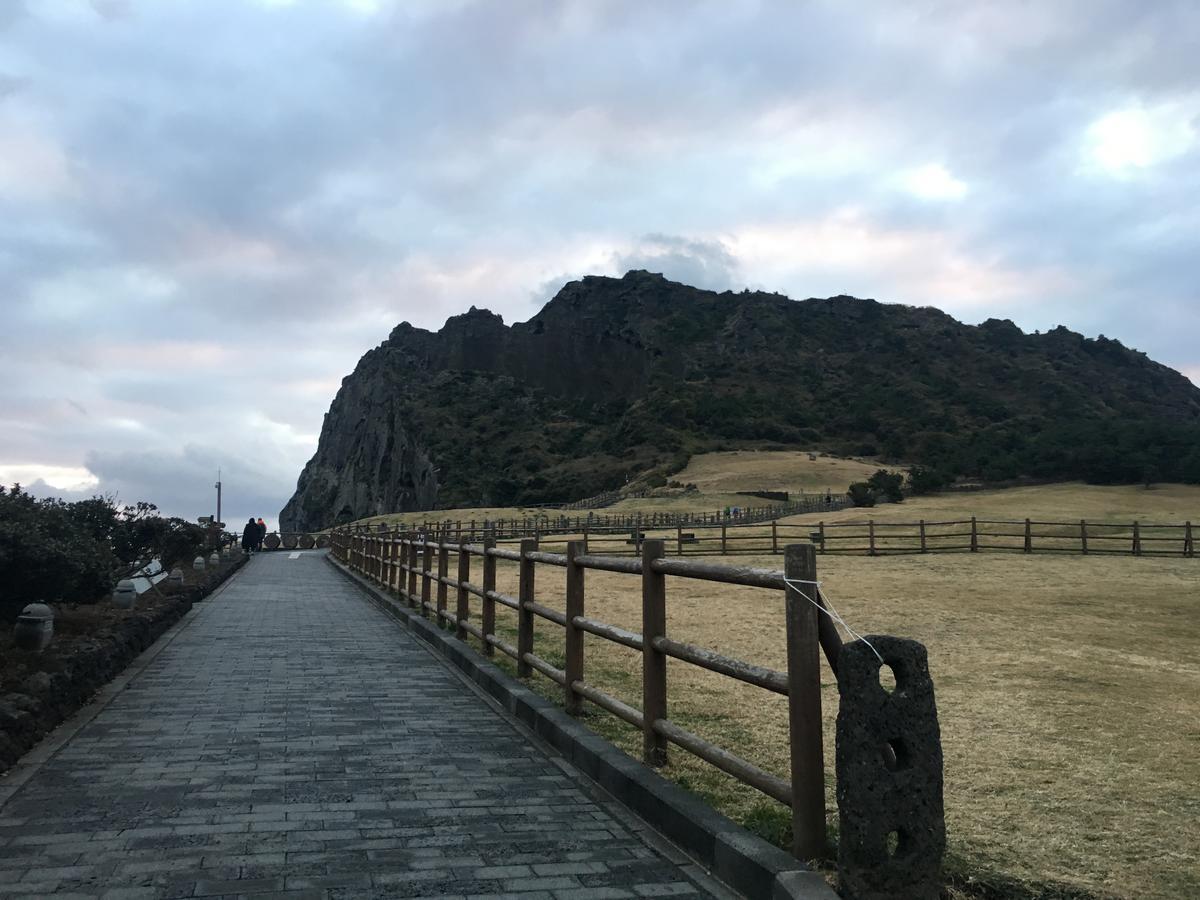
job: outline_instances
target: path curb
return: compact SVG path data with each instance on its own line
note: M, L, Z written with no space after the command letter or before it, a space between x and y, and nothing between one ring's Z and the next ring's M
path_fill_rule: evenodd
M465 644L329 556L327 562L403 623L412 633L444 657L497 702L620 802L698 861L727 886L753 900L837 900L837 895L822 876L785 852L738 825L694 795L666 779L594 733L554 704L500 670Z

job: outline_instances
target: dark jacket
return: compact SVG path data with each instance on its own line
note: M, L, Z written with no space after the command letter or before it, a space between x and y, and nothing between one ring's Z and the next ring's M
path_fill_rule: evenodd
M258 542L260 531L256 522L248 522L244 529L241 544L242 548L248 551L254 549Z

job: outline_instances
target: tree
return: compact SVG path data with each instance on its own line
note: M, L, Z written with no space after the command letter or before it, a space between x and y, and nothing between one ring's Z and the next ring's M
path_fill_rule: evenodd
M875 472L868 480L867 484L875 494L877 499L881 499L885 502L903 502L903 492L904 474L881 469Z
M856 482L849 485L848 494L855 507L874 507L876 500L875 492L869 483L865 482Z
M16 485L11 489L0 488L0 600L16 603L68 601L90 603L108 594L119 579L134 575L157 559L165 568L205 550L208 538L204 529L181 519L160 517L155 506L144 502L119 508L111 497L97 497L69 504L57 499L36 499Z
M949 480L940 470L930 467L917 465L910 468L908 475L908 485L913 494L921 495L935 492L946 486Z

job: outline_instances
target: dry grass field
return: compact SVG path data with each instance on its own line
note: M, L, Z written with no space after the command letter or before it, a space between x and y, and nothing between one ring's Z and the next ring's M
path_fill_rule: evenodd
M910 557L820 557L821 579L839 610L858 630L909 636L927 644L936 685L945 754L946 802L952 871L961 876L1013 879L1035 886L1063 885L1104 896L1178 898L1200 896L1200 592L1200 561L1105 557L978 555ZM786 778L786 700L681 662L669 662L671 715L685 726ZM778 592L668 579L668 630L673 637L776 668L784 667L782 596ZM729 815L779 840L787 818L783 808L675 748L667 775L703 795ZM588 635L586 680L640 707L640 671L632 651ZM588 572L588 615L640 631L640 597L635 577ZM824 687L830 825L837 823L833 786L833 724L837 706L836 686L827 671ZM640 735L598 710L588 723L633 754L640 753ZM538 601L562 609L563 572L539 566ZM539 619L538 651L561 667L561 628ZM515 567L500 572L500 589L516 593ZM500 627L513 641L515 618L501 610ZM779 558L737 559L774 568ZM558 687L534 674L542 689L557 697ZM1011 896L1040 896L1033 887Z
M982 553L874 557L822 554L817 560L827 594L858 631L913 637L927 645L936 687L945 757L950 896L1200 898L1200 558ZM802 535L816 522L900 522L970 518L1108 523L1200 521L1200 486L1108 487L1064 484L912 498L899 504L791 518ZM670 713L680 724L782 776L787 776L785 699L674 660L669 663ZM672 637L775 668L785 666L781 593L670 578L668 582L668 629ZM877 469L873 463L782 453L722 453L698 457L675 479L699 485L701 493L625 502L619 511L706 509L747 502L723 499L731 490L842 488ZM666 775L704 796L736 820L780 842L786 841L787 815L781 806L675 748ZM637 577L591 571L587 575L587 615L640 632L640 591ZM640 707L640 668L631 651L588 635L586 680ZM829 824L837 825L833 786L833 725L837 707L836 686L827 670L824 685ZM640 734L593 707L587 723L634 755L640 753ZM538 601L562 609L564 572L551 566L538 566ZM562 629L539 618L537 650L549 662L562 666ZM526 514L513 509L438 512L438 517L465 520ZM782 556L741 556L736 563L780 569ZM498 589L516 594L516 566L501 565ZM511 642L516 632L513 613L498 609L499 629ZM561 689L535 673L533 684L552 697ZM592 552L629 551L620 537ZM741 533L770 534L762 526Z
M871 460L848 459L817 454L815 459L810 459L808 453L791 451L765 451L744 450L704 454L692 458L686 468L670 478L684 484L694 483L701 493L765 490L814 493L826 491L843 492L851 482L865 480L883 465Z
M867 520L913 522L919 519L963 518L975 515L981 518L1017 520L1031 518L1036 520L1076 522L1084 518L1090 523L1129 523L1136 519L1146 523L1181 523L1189 519L1200 526L1200 485L1101 486L1078 483L1063 483L1041 486L1008 488L1003 490L937 494L910 498L899 504L885 504L867 509L849 509L812 516L795 517L794 521L811 522L815 517L830 522L846 522Z

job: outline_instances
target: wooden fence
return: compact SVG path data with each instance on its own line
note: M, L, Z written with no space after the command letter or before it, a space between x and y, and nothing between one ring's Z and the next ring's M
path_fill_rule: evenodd
M972 517L964 520L912 522L817 523L815 527L806 526L819 552L876 555L946 552L975 552L998 551L1039 553L1117 554L1139 556L1177 556L1191 558L1195 555L1192 522L1165 524L1134 521L1130 523L1101 523L1082 521L999 520Z
M453 628L461 640L478 639L482 653L492 657L497 650L515 660L520 677L539 673L561 687L565 709L576 715L587 701L642 732L644 761L653 766L663 766L672 743L791 808L795 853L803 859L826 855L824 767L820 682L821 650L835 674L841 639L831 619L818 604L816 591L804 595L795 585L817 582L815 554L812 544L786 546L784 572L669 558L662 539L639 540L637 558L592 554L583 540L568 540L564 553L548 552L533 538L521 538L518 549L501 548L490 534L477 543L455 542L407 533L341 529L330 535L334 557L441 624ZM681 727L669 717L666 660L670 658L788 697L790 778L781 778ZM666 633L667 576L756 587L785 593L787 671L773 670L673 639ZM615 643L641 656L642 706L636 708L588 683L586 676L584 634ZM642 631L638 633L598 620L587 610L587 571L616 572L641 579ZM562 630L565 665L561 670L535 653L535 623L540 620ZM564 569L564 612L538 602L536 588L546 568ZM516 597L496 591L498 562L516 563L519 577ZM516 645L509 644L495 633L498 608L516 613ZM472 581L472 564L479 563L478 580Z
M847 495L806 495L788 503L762 507L738 508L738 512L721 510L698 512L641 512L625 514L539 515L517 518L440 520L422 519L374 526L380 531L411 530L426 533L453 534L471 540L481 540L484 533L495 535L498 540L538 537L550 534L612 533L679 526L687 528L720 528L762 523L793 515L841 510L852 505Z
M457 543L475 543L488 533L501 543L533 537L545 545L564 545L573 540L581 540L587 553L638 556L644 541L654 538L664 541L669 556L779 555L788 543L813 543L818 553L852 554L873 556L949 552L995 552L1113 554L1140 556L1196 556L1192 523L1102 523L1079 521L1002 520L973 518L946 521L922 520L915 522L834 522L785 523L774 520L763 523L697 523L667 527L651 515L628 524L599 525L580 518L514 524L493 533L482 521L431 523L421 533Z

